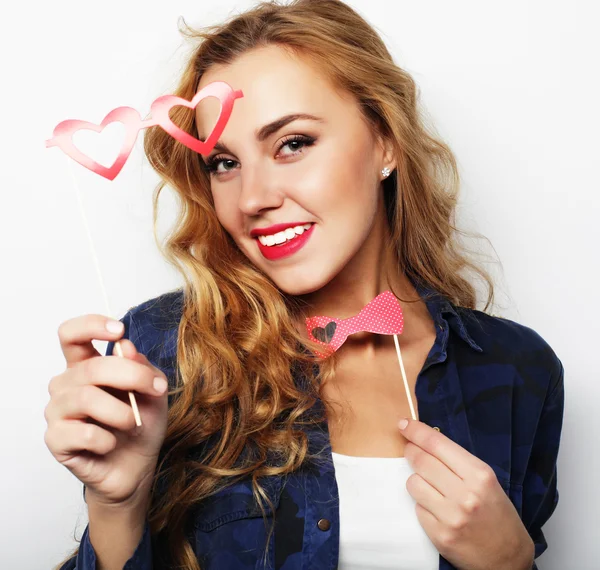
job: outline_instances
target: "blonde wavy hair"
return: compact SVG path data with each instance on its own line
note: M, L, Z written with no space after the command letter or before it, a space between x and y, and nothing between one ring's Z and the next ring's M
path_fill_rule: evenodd
M335 371L335 358L317 361L296 325L303 308L298 299L283 293L242 254L218 221L212 199L209 175L202 166L201 157L158 128L146 130L144 144L146 156L162 180L153 194L155 236L160 192L167 186L173 189L180 202L180 215L160 251L184 276L183 309L178 331L176 385L169 410L168 429L155 475L149 514L153 542L164 546L174 567L201 570L184 530L193 507L220 489L240 479L251 477L254 495L260 506L269 501L260 478L290 473L310 459L304 425L324 418L307 417L324 383ZM195 31L186 25L181 31L196 45L173 94L191 100L204 73L214 64L229 64L246 51L269 45L281 46L311 63L335 86L351 94L374 131L392 141L398 167L383 184L392 245L400 268L413 283L430 287L458 306L476 308L476 290L463 273L470 271L483 279L489 289L485 312L493 302L494 288L489 274L469 259L459 237L468 233L456 229L454 220L459 188L459 174L453 153L426 123L417 105L418 90L412 77L395 63L378 33L355 11L340 0L294 0L288 3L264 2L222 24ZM177 126L198 137L193 111L177 106L171 116ZM293 379L296 372L310 380L301 389ZM205 454L200 462L191 452L204 446Z

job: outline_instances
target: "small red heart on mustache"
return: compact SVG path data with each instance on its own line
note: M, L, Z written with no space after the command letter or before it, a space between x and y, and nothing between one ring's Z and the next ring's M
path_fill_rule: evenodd
M324 327L316 327L311 330L313 337L322 342L326 343L330 343L333 338L337 325L333 320Z

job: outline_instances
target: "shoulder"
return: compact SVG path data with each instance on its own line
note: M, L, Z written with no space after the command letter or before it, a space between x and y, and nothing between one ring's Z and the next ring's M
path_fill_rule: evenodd
M491 365L500 365L512 367L522 375L548 382L547 389L553 389L563 380L563 366L558 356L547 340L540 335L537 331L530 327L510 319L488 314L478 310L455 307L462 321L470 336L483 349L479 357Z
M137 326L152 327L162 330L171 328L178 325L180 320L183 306L183 291L182 288L167 292L147 300L129 309L128 313L135 322Z
M128 323L129 338L140 352L144 354L152 364L163 370L171 381L176 365L177 341L179 326L183 308L183 289L177 289L152 298L130 308L122 319Z

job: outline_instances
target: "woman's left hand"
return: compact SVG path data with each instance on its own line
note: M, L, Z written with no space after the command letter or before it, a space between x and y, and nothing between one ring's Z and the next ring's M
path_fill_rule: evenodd
M408 426L400 431L408 440L405 449L405 455L414 472L408 479L406 488L417 503L416 512L419 522L440 554L460 570L530 570L534 559L534 544L522 522L516 509L504 491L491 467L439 432L419 421L408 419Z

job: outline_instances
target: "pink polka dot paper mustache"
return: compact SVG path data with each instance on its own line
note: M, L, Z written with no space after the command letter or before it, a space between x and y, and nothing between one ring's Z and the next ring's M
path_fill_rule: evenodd
M158 98L151 105L151 119L142 121L138 111L130 107L119 107L108 113L99 125L85 121L69 119L61 122L55 127L52 138L45 142L47 148L57 146L67 155L86 168L112 181L122 169L131 152L139 131L152 126L159 126L182 144L200 154L209 155L223 131L230 116L235 100L244 96L241 90L234 91L226 82L216 81L207 85L195 95L191 101L172 95L165 95ZM101 133L106 126L115 122L121 122L125 127L126 133L119 154L112 165L108 167L101 165L76 148L72 140L73 134L78 131L84 129ZM221 108L218 120L206 141L200 141L174 124L169 115L171 109L177 106L183 106L194 110L202 99L213 96L221 101Z
M416 415L403 364L397 335L402 334L404 326L404 319L402 309L395 295L389 290L378 295L361 310L356 316L345 319L339 319L326 316L317 316L306 318L306 327L310 339L326 347L323 352L315 351L318 356L325 357L329 356L343 345L349 335L359 332L370 332L378 334L394 335L394 339L397 355L412 416L416 420Z
M346 340L349 335L363 331L381 334L402 334L404 321L402 309L397 299L391 291L385 291L377 296L362 309L356 316L345 319L338 319L325 316L314 316L306 319L307 330L311 339L327 347L327 351L323 353L316 353L322 356L327 356L332 351L338 350Z

